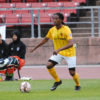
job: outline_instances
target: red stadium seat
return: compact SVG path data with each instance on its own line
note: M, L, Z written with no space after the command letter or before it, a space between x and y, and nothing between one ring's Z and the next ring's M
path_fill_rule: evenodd
M16 3L16 8L28 8L32 7L32 4L30 3Z
M41 14L40 17L40 23L50 23L51 21L51 16L48 15L50 14Z
M16 14L7 14L6 16L5 23L19 23L20 21L20 16Z
M30 12L27 10L17 10L16 9L15 14L28 14Z
M22 15L21 22L22 23L31 23L31 15L29 14L25 14L27 15Z
M40 23L46 23L44 24L48 23L52 23L51 22L50 16L49 18L47 17L41 17L40 19Z
M0 11L0 14L12 14L13 11L8 10L10 11L6 10L3 10L5 11Z
M15 7L15 3L0 3L0 8L14 8Z
M0 0L0 3L6 3L6 0Z
M23 1L21 0L11 0L12 3L16 2L14 3L21 2Z
M75 7L79 5L79 3L75 2L65 2L64 5L64 7ZM76 15L76 9L65 9L62 11L70 13L68 12L72 13L75 13Z
M45 13L49 13L53 14L54 13L61 12L61 10L59 9L48 9L50 10L46 10Z
M79 5L79 3L75 2L64 2L64 7L75 7Z
M16 3L16 8L29 8L33 5L31 3ZM27 10L16 10L15 13L22 14L29 13L31 11Z
M71 0L74 2L85 3L86 3L86 0Z
M36 8L47 7L47 3L32 3L32 8Z
M15 7L15 3L0 3L0 8L14 8ZM2 10L4 11L0 11L0 14L10 14L14 12L10 10Z
M67 2L72 0L57 0L60 2Z
M47 7L47 3L32 3L32 8L38 8ZM37 11L37 10L35 10L34 12L36 15ZM45 12L45 10L41 10L40 13L42 13L42 11Z
M76 14L76 10L74 9L65 9L61 11L64 13L72 13Z
M50 2L49 4L48 2L48 7L63 7L63 2Z
M33 10L33 14L38 14L38 10ZM44 10L40 10L40 15L45 13L45 11Z
M37 0L27 0L27 2L37 2Z
M31 25L31 14L27 14L25 15L23 14L21 19L21 23L30 23ZM36 15L34 13L33 15L34 19L33 17L34 21L34 24L36 24Z
M41 14L40 15L40 23L50 23L51 21L51 16L48 14L43 13ZM22 20L21 22L24 23L31 23L31 15L23 15ZM34 18L34 24L37 24L38 22L38 15L36 14L32 15L34 16L33 20Z
M52 2L56 0L54 0L42 0L42 2Z
M64 22L67 22L67 17L69 16L66 12L64 15Z

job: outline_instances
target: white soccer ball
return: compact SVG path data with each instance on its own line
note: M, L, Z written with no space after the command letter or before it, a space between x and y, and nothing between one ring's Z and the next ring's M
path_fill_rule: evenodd
M27 93L31 91L31 86L29 82L22 82L20 85L20 91L24 93L25 91Z

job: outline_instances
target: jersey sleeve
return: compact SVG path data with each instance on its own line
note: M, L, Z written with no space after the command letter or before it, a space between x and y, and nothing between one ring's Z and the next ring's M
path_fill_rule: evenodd
M51 30L52 29L50 29L47 34L46 37L52 40L52 35L51 32L52 34Z
M70 28L68 27L67 26L66 32L67 38L66 36L67 40L73 39L72 38L72 33Z

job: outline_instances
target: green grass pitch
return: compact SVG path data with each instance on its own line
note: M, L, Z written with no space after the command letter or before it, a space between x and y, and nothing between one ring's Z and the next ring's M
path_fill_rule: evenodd
M74 85L75 85L73 81L74 80L63 80L63 84L60 86L54 91L50 91L51 86L52 86L54 81L52 80L33 80L29 81L30 85L31 83L32 89L30 93L21 93L19 90L20 83L23 81L17 81L7 82L3 81L5 82L0 82L0 100L100 100L100 79L89 79L87 80L81 80L81 91L74 91Z

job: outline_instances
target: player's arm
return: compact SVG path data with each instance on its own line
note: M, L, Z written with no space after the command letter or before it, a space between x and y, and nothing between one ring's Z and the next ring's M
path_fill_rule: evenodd
M49 39L50 38L45 37L39 44L32 49L31 50L30 52L33 52L34 51L41 46L46 43Z
M73 44L73 39L69 39L71 40L68 40L68 44L65 46L61 48L59 48L59 49L54 51L53 54L56 55L61 51L69 48L73 46L74 42Z

